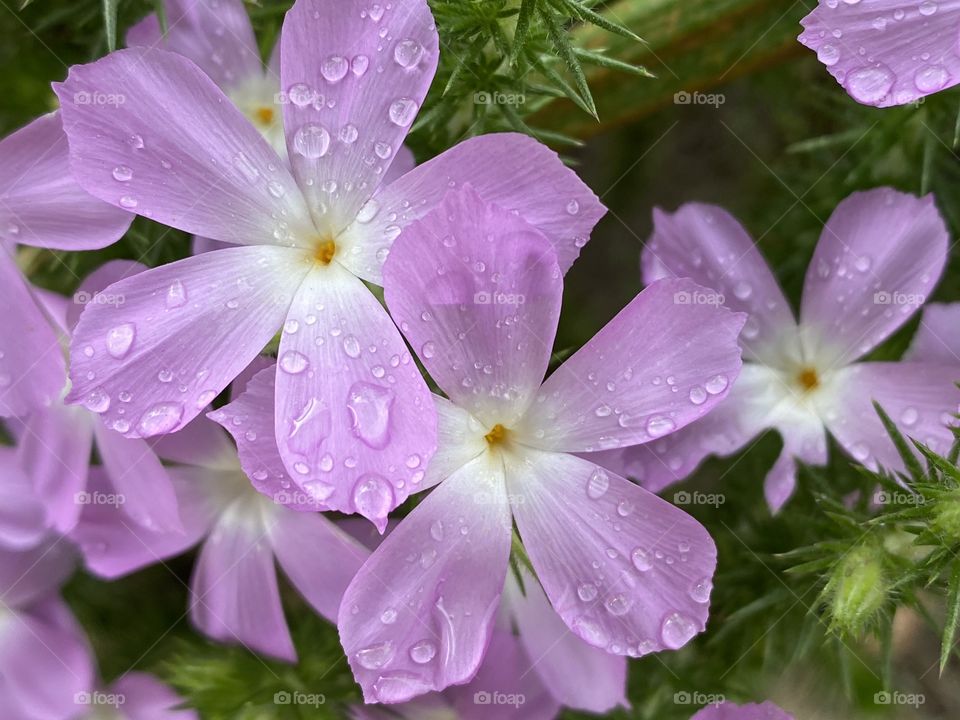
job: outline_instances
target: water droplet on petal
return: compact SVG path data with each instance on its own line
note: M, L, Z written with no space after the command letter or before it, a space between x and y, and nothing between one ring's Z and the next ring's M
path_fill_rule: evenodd
M652 567L652 563L647 552L641 548L638 547L633 550L631 556L632 563L637 570L641 572L648 572Z
M916 424L919 418L919 413L914 407L906 407L901 414L900 420L905 426L910 427Z
M387 514L393 507L395 500L393 489L387 480L375 474L367 474L360 477L353 488L352 499L355 510L368 519L375 523L379 527L385 527Z
M134 323L123 323L108 331L106 339L106 346L109 354L116 359L122 359L127 355L134 341L136 334L136 329Z
M86 395L83 401L83 405L92 412L97 413L105 413L109 408L111 403L109 395L101 388L96 388Z
M179 279L175 279L168 288L166 296L166 306L171 309L183 306L187 301L187 293L182 283Z
M112 172L114 179L120 182L129 182L133 177L133 171L129 166L123 165L119 165L114 168Z
M171 432L180 423L183 413L183 405L175 402L155 404L141 416L137 426L141 437L148 437Z
M604 603L606 610L611 614L615 616L623 616L631 609L633 602L630 597L621 593L619 593L607 598Z
M410 648L409 653L411 660L418 664L425 664L431 661L435 656L437 651L437 647L431 640L425 639L416 643Z
M289 374L300 374L308 367L309 361L304 355L296 351L287 351L280 357L279 364L282 370Z
M597 500L605 495L609 487L609 475L601 468L595 468L587 482L586 493L590 499Z
M675 650L684 646L697 632L697 626L692 620L679 613L675 612L667 616L664 620L661 627L661 640L667 648Z
M299 128L294 135L293 144L295 152L308 159L317 159L327 154L331 140L329 132L322 126L316 123L306 123Z
M708 393L712 395L716 395L721 393L727 388L729 381L725 375L720 374L709 379L705 384L705 388Z
M691 598L696 602L702 604L706 604L709 600L712 589L712 581L708 576L697 581L691 588L689 593Z
M571 626L575 633L587 643L596 647L605 648L608 643L609 638L607 633L602 626L593 620L584 616L581 616L574 619Z
M392 641L384 641L384 642L369 646L360 650L356 653L356 659L361 666L369 670L373 670L378 669L389 663L393 659L395 652Z
M410 69L415 67L420 61L423 56L424 49L420 43L412 39L406 39L399 42L396 46L394 52L394 59L397 64L404 68Z
M321 73L326 80L331 83L337 83L345 77L349 69L350 65L348 60L341 56L330 56L321 63Z
M419 108L417 102L409 98L401 98L394 101L389 108L389 119L396 125L402 127L408 127L413 121Z
M391 408L396 395L392 389L363 382L357 382L350 388L347 401L347 408L350 414L353 433L367 445L377 450L386 446L390 439Z
M342 344L344 352L351 358L358 358L361 353L361 349L359 341L354 335L348 335L343 339Z
M675 430L676 426L674 422L669 417L658 415L654 415L649 418L646 423L646 431L649 436L655 438L665 435Z
M595 599L598 593L597 587L591 583L583 583L578 586L577 593L580 599L585 602L590 602Z
M883 100L892 88L896 78L890 70L881 64L877 66L861 68L848 74L845 81L847 89L854 98L860 102L868 104L875 104Z
M380 619L382 623L388 625L393 624L396 620L398 616L396 609L392 608L386 608L381 614Z

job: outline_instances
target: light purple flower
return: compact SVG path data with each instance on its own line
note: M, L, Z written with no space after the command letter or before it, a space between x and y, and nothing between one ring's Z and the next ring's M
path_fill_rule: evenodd
M731 703L723 703L705 707L692 716L690 720L794 720L794 716L786 712L772 703L768 701L761 704L736 705Z
M817 53L818 58L852 98L865 105L884 107L906 104L960 82L960 56L957 52L957 28L960 23L960 3L950 0L819 0L817 7L801 21L805 29L799 37L801 43Z
M843 201L828 220L808 269L798 324L772 273L742 226L722 208L688 203L672 215L655 210L655 231L643 254L644 278L649 282L666 275L686 277L716 287L728 307L751 314L740 339L747 362L727 401L703 420L661 441L622 452L610 463L656 492L688 475L709 454L734 454L767 428L777 429L783 439L783 451L766 479L765 494L772 509L778 510L794 491L798 460L818 466L827 463L827 430L854 459L870 468L902 469L902 462L871 404L877 400L904 433L943 453L952 445L951 422L960 398L953 383L960 378L960 358L954 355L890 362L856 362L897 330L918 310L938 281L947 258L947 231L931 197L919 198L884 188L855 194Z
M95 679L93 658L85 636L67 606L57 595L58 589L74 568L75 556L68 544L58 539L46 539L32 549L21 551L0 550L0 676L4 677L0 689L0 704L4 717L13 720L67 720L76 716L75 700L78 694L89 692Z
M60 112L41 117L0 141L0 314L4 318L0 335L0 417L22 416L35 409L48 406L60 396L66 374L64 360L58 339L34 301L16 265L15 248L17 244L68 250L84 250L105 247L120 238L129 226L132 216L92 197L76 184L69 173L67 140L61 125Z
M16 438L16 462L31 486L36 502L11 502L6 512L7 518L37 529L36 503L43 507L43 526L64 534L74 527L84 505L98 500L89 491L87 483L92 451L95 446L110 483L104 492L117 500L127 518L141 525L179 533L181 529L175 497L168 474L146 440L125 438L109 431L98 422L95 413L103 399L90 396L86 408L66 405L58 399L22 418L6 421ZM65 346L84 303L122 302L122 298L102 294L101 289L118 278L135 274L143 269L142 265L126 261L115 261L103 266L84 281L71 304L61 295L26 287L32 307L37 307L54 336L62 339L56 343L56 352L61 353L61 341ZM61 369L61 387L66 383L65 371Z
M107 504L87 507L71 537L81 549L89 569L102 577L115 578L179 554L199 543L201 547L191 582L190 619L200 631L219 641L242 644L256 651L290 661L297 660L278 591L275 560L299 592L319 613L334 621L344 589L369 553L330 521L312 510L318 506L287 480L272 435L272 407L247 406L256 396L255 386L272 383L276 371L272 363L255 375L246 394L221 410L210 413L249 444L259 441L275 472L255 490L238 463L236 448L222 429L205 417L198 417L181 431L156 440L157 453L165 460L176 464L169 467L185 530L183 534L150 531L126 522L122 513ZM93 488L103 485L103 474L93 473Z
M196 711L188 709L178 709L185 701L169 687L150 674L139 672L128 672L106 689L77 695L78 705L90 705L89 709L78 716L73 716L70 720L101 720L105 717L117 720L200 720Z
M470 187L449 193L442 206L403 231L384 270L387 304L430 374L451 399L437 398L440 446L418 487L436 487L371 556L347 590L339 615L340 638L367 701L400 702L423 693L470 681L480 667L503 591L514 519L527 552L553 608L578 637L613 654L637 656L665 648L679 648L704 627L716 556L712 539L694 519L658 497L572 453L648 441L691 423L721 401L740 368L740 353L736 340L744 318L721 308L678 304L680 293L707 292L688 281L665 281L647 289L544 382L561 304L562 270L550 241L518 215L484 201ZM713 389L704 403L691 402L690 392L706 383Z
M435 207L449 187L468 180L486 197L519 212L553 241L566 268L604 211L595 196L544 146L518 134L471 139L384 187L379 186L418 111L435 71L439 50L435 25L424 0L401 0L372 14L365 3L298 0L283 22L281 64L284 124L293 173L204 73L186 58L160 50L130 49L72 69L66 82L56 87L69 121L72 166L82 185L97 197L194 234L243 246L203 254L147 272L109 289L126 297L124 308L89 307L81 320L74 348L93 346L94 356L72 353L73 402L102 392L112 400L103 413L106 424L133 438L174 432L199 413L282 328L276 386L276 438L286 469L296 483L325 490L329 508L353 513L373 482L381 488L371 519L382 527L387 513L415 489L422 470L407 463L414 454L426 462L434 452L434 413L428 390L393 323L362 281L380 284L382 264L402 227ZM126 98L117 106L80 105L70 100L77 93L109 90ZM117 416L121 391L134 395L124 419ZM157 380L165 371L178 379L168 385Z
M913 361L938 363L955 365L960 363L960 303L941 304L937 303L928 303L924 308L921 323L903 359Z

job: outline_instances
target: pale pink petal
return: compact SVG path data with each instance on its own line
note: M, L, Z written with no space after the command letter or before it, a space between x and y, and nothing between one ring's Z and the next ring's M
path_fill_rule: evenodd
M745 357L779 365L785 360L799 359L800 349L796 345L796 323L791 309L768 265L745 229L731 214L719 207L697 203L687 203L672 214L654 209L654 231L643 252L644 281L648 284L662 277L688 278L715 292L689 296L690 303L722 304L733 310L748 313L748 318L740 338Z
M509 426L516 422L531 402L541 383L549 362L560 309L563 282L554 251L548 240L520 217L482 200L470 187L448 193L443 203L428 215L408 226L396 243L384 272L385 296L388 307L434 380L458 406L467 410L490 426L499 423Z
M86 410L57 403L48 408L34 413L26 420L17 448L20 465L28 474L38 496L44 498L50 523L59 532L66 533L77 523L82 507L82 497L86 486L93 440L93 424Z
M536 674L559 704L573 708L598 713L605 713L619 706L630 707L626 697L627 666L626 659L590 645L573 633L554 610L536 578L524 571L522 590L512 575L508 577L505 594L506 602L515 620L527 657L527 664L520 669L523 674Z
M818 6L802 20L804 31L799 37L801 43L817 53L817 58L854 100L866 105L884 107L906 104L960 82L960 58L957 53L957 27L960 22L960 4L953 0L918 2L911 0L871 0L867 2L820 0Z
M281 36L281 83L285 96L283 110L288 152L292 168L307 198L316 223L322 233L336 236L351 223L377 188L413 122L433 78L439 57L439 37L426 0L408 0L404 3L380 5L378 10L353 6L348 10L332 0L298 0L286 15Z
M27 716L39 720L54 720L73 717L77 711L76 696L91 689L94 678L94 663L92 654L82 630L63 601L52 597L21 611L7 614L0 623L0 674L3 678L2 693L13 706Z
M332 622L336 622L338 610L344 593L350 582L371 553L322 514L283 510L277 513L277 521L270 529L270 540L279 565L292 583L312 607Z
M870 351L903 324L924 303L939 279L947 258L948 232L932 196L919 198L887 188L852 194L838 206L826 224L806 275L801 313L801 325L808 359L815 359L821 368L837 367L851 362Z
M129 29L126 36L126 45L165 49L185 56L194 62L222 88L228 89L252 75L260 75L262 65L252 26L242 0L163 0L168 28L166 35L162 35L157 15L151 14Z
M616 655L637 656L664 649L678 649L705 628L717 550L707 531L685 512L640 487L577 456L529 450L516 458L506 455L508 486L515 519L527 552L553 608L572 631L589 644Z
M242 244L309 244L315 232L302 196L289 170L261 135L204 72L183 56L161 50L137 48L117 51L93 63L71 67L67 80L54 86L63 107L64 123L70 142L70 161L74 176L84 189L105 201L182 230L226 242ZM113 95L124 100L118 103L86 102L82 99Z
M180 431L171 434L158 436L150 441L154 451L159 458L164 461L215 469L234 469L236 465L236 448L222 428L206 416L198 415Z
M49 529L44 497L36 492L30 479L20 466L17 455L12 448L0 447L0 546L9 550L26 550L36 546L44 539Z
M380 545L350 584L340 609L338 625L343 646L367 702L399 703L433 690L469 681L478 671L492 630L506 572L511 540L509 508L505 494L502 465L486 455L474 460L439 485ZM476 502L477 493L486 493L487 502Z
M458 720L551 720L559 714L562 705L551 693L536 673L531 671L531 662L518 639L507 631L495 630L478 673L469 684L449 688L444 694L456 709ZM576 682L589 682L588 678L579 677Z
M858 363L839 371L830 379L822 400L827 427L845 449L857 461L874 470L879 466L892 470L902 470L903 463L873 406L873 401L878 402L904 435L924 444L939 454L948 454L954 437L948 426L958 425L955 415L960 411L960 389L955 385L960 379L960 366L915 362L894 363Z
M436 446L434 406L428 388L391 318L361 281L334 262L327 267L317 266L306 278L294 298L280 343L276 387L276 438L288 474L303 489L332 509L360 513L382 528L388 512L416 490Z
M235 247L182 260L138 275L110 286L105 292L124 299L123 304L88 304L73 335L71 357L72 390L67 399L101 414L107 426L129 437L146 437L172 432L184 426L213 400L246 365L258 354L280 328L299 280L309 269L294 249L270 247Z
M686 303L685 299L693 294L711 292L687 280L660 280L649 286L546 380L517 431L523 442L541 448L574 452L603 450L656 440L697 420L722 401L739 374L741 362L737 338L746 317L715 305Z
M102 469L93 468L91 472L88 492L91 498L99 500L85 506L79 521L69 537L79 548L89 571L104 578L113 579L181 554L201 540L211 527L216 507L204 492L205 470L193 468L173 468L169 470L179 505L182 531L177 532L148 529L132 521L118 502L110 502L118 497Z
M960 303L941 304L932 303L925 305L920 325L909 348L902 359L907 360L960 365Z
M381 284L382 266L392 243L407 224L424 216L439 204L450 190L468 183L486 201L516 212L549 239L553 245L562 271L568 270L589 238L593 227L607 211L596 196L548 147L525 135L507 133L485 135L467 140L413 170L380 191L361 211L344 235L352 240L351 252L344 262L354 272L370 282Z
M437 450L426 468L426 476L419 486L423 489L430 488L441 482L482 453L488 450L488 445L483 437L486 431L470 413L441 396L435 395L433 397L437 413Z
M114 490L123 499L121 505L124 512L132 521L146 528L177 532L183 529L179 517L177 500L169 475L146 440L125 437L111 431L98 423L94 425L96 447Z
M188 709L180 709L186 701L170 688L151 675L139 672L127 672L109 688L109 693L122 695L124 699L122 710L125 720L200 720L196 711Z
M11 249L0 243L0 314L4 319L0 335L0 417L18 417L48 406L58 398L66 381L65 362L57 333L51 326L17 267Z
M214 639L229 644L241 644L254 651L292 662L296 662L296 655L284 616L279 593L272 549L262 527L232 521L231 514L224 514L202 547L192 576L189 613L192 622L199 630Z
M125 233L133 217L132 213L117 209L93 197L80 187L69 172L68 143L62 127L60 111L43 116L0 141L0 240L41 247L75 250L96 249L112 244Z

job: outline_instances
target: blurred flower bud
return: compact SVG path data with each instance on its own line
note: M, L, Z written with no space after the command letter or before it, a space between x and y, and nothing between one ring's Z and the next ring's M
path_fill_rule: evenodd
M866 543L851 550L835 567L825 590L832 619L832 626L842 634L854 636L862 635L882 609L887 599L889 587L884 568L883 550L878 544Z

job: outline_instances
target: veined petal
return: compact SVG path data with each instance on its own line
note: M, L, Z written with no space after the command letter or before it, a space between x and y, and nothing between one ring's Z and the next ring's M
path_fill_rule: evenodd
M122 510L132 521L146 528L178 532L184 531L179 516L177 499L168 473L148 443L141 439L124 437L97 423L94 427L96 446L113 488L122 501Z
M574 452L603 450L646 442L666 435L698 419L723 400L740 372L741 362L737 338L746 317L715 305L687 303L690 296L712 292L687 280L660 280L649 286L544 382L532 406L517 428L518 437L527 444L544 449Z
M108 287L120 281L146 271L149 268L141 263L122 259L108 261L84 278L69 304L62 296L50 294L44 297L50 300L44 304L51 313L50 302L56 302L63 306L63 311L51 314L64 316L63 324L66 332L72 334L86 305L91 304L105 304L122 305L125 299L104 292Z
M627 664L625 658L611 654L590 645L576 635L570 632L564 622L554 610L536 578L525 572L523 578L523 592L512 575L508 575L505 593L505 601L516 622L520 639L526 651L526 665L520 668L522 674L536 674L555 700L568 707L598 713L608 712L619 706L630 707L626 698Z
M361 569L345 593L338 620L341 642L367 702L399 703L430 691L469 681L479 669L493 627L507 567L511 538L509 507L505 493L502 464L485 453L440 484L384 541ZM484 493L486 502L476 502L477 493Z
M281 36L281 84L286 95L283 110L289 159L306 197L318 228L336 237L349 225L380 184L419 110L435 73L439 56L439 37L426 0L411 0L375 9L355 1L345 4L334 0L298 0L286 15Z
M7 613L0 625L0 674L5 678L1 689L5 711L12 704L15 713L18 709L27 717L48 720L59 718L74 717L77 710L76 695L90 690L94 679L93 655L82 630L63 601L55 597L50 597L24 610Z
M0 447L0 546L9 550L26 550L40 544L49 530L44 498L35 493L32 483L19 465L17 455L12 448Z
M21 244L74 251L101 248L111 244L124 235L134 217L130 212L119 210L93 197L79 186L69 171L68 144L59 111L42 116L0 141L0 240Z
M953 443L953 435L948 426L958 425L955 415L960 411L960 390L955 386L960 379L960 364L942 365L923 362L877 363L856 363L837 372L823 398L823 412L828 429L853 458L874 471L879 465L890 470L901 470L904 464L872 405L874 400L879 403L903 434L925 444L933 451L946 455Z
M23 431L17 446L18 463L29 475L36 493L45 503L50 523L58 532L65 533L75 526L82 508L83 493L86 487L93 439L93 424L85 409L66 406L58 402L48 408L31 414L23 425Z
M231 513L222 517L201 549L191 582L190 619L201 632L216 640L230 644L241 644L254 651L292 662L296 662L296 655L284 616L279 593L272 549L268 539L268 528L261 523L245 522Z
M284 510L277 513L277 521L269 528L269 537L278 562L285 574L309 604L331 622L336 622L338 610L346 588L371 553L322 514Z
M541 384L549 362L560 311L563 281L550 241L520 217L481 199L470 187L449 193L442 204L429 214L408 226L397 242L384 271L386 303L430 374L453 401L490 426L499 423L509 427L521 417Z
M423 490L432 487L441 482L489 448L484 438L486 430L470 413L441 396L433 395L438 418L437 433L437 450L426 468L426 475L420 486Z
M163 0L168 30L163 35L157 16L152 13L128 30L126 37L126 45L165 49L183 55L195 63L223 89L229 89L250 76L262 74L262 64L253 29L242 0Z
M362 514L383 529L387 513L417 489L436 446L436 417L431 395L397 328L379 303L359 279L334 262L326 267L316 267L306 278L294 298L280 343L276 387L276 434L278 449L291 478L312 496L324 502L332 509Z
M185 57L164 50L137 48L117 51L91 64L72 67L66 81L54 86L63 106L64 124L69 140L72 173L83 188L102 200L187 232L230 243L254 245L273 244L292 245L309 244L316 233L305 202L290 172L268 143L205 73Z
M71 357L72 390L67 399L102 415L106 425L128 437L146 437L177 431L204 409L264 347L282 324L296 288L308 269L299 250L273 247L229 248L188 258L126 279L109 287L106 292L123 299L123 304L88 304L73 335Z
M931 303L925 305L920 325L903 359L905 360L960 365L960 303L941 304Z
M16 265L11 249L0 242L0 314L4 319L0 335L0 417L21 417L35 410L42 411L59 397L67 379L63 354L57 334L48 321Z
M405 226L432 211L451 189L469 184L484 200L516 213L547 237L554 247L561 270L566 273L589 238L593 228L607 211L598 198L548 147L525 135L505 133L485 135L469 139L418 167L379 191L361 211L345 234L351 241L349 254L344 261L352 271L369 282L382 285L382 267L392 244Z
M648 284L663 277L688 278L705 287L715 291L712 295L690 296L691 304L698 302L722 304L733 310L748 313L748 318L740 339L746 357L782 367L785 359L796 361L801 353L796 343L796 323L789 305L769 267L745 229L730 213L719 207L697 203L687 203L672 214L654 209L654 231L643 252L644 281Z
M939 280L947 258L948 232L932 196L919 198L887 188L852 194L838 206L827 222L806 275L801 312L801 328L808 360L813 360L823 369L834 369L853 361L870 351L902 325L924 302Z
M905 0L875 0L865 3L820 1L818 6L802 20L805 31L798 37L801 43L817 53L817 57L853 99L865 105L884 107L906 104L960 82L960 58L957 54L957 26L960 21L960 4L956 0L922 3Z
M104 578L114 579L182 553L199 542L212 526L216 508L204 492L207 471L199 468L170 468L169 472L179 507L182 529L176 532L162 529L149 529L132 521L119 503L97 502L85 506L79 521L69 537L79 548L89 571ZM100 468L91 468L89 491L90 495L108 500L117 496L105 472Z
M648 491L577 456L531 450L505 456L507 480L515 519L528 554L552 606L571 630L589 644L616 655L637 656L664 649L678 649L705 628L712 578L716 564L716 547L706 530L689 515Z

